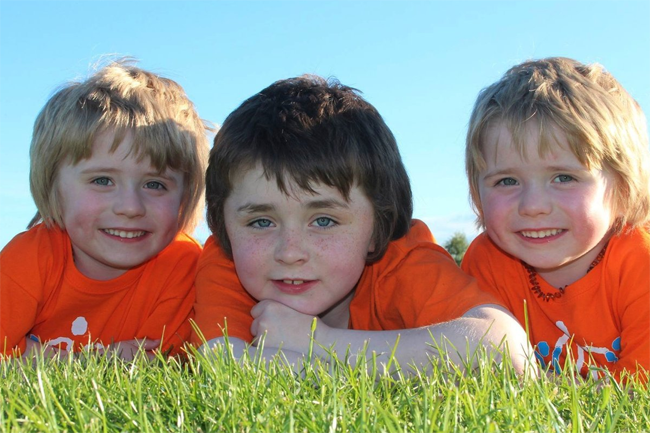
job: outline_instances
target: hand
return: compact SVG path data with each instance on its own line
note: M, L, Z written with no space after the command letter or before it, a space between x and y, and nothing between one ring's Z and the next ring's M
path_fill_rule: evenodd
M109 357L116 356L126 361L132 361L136 356L139 351L143 350L149 360L153 360L155 357L154 350L159 348L160 343L159 339L154 340L145 338L143 339L135 339L122 341L111 344L99 352Z
M308 354L311 343L311 331L313 320L318 320L313 316L303 314L279 302L268 300L262 300L251 309L251 314L254 320L250 330L254 337L253 344L256 347L264 336L264 348L281 348L304 354ZM318 328L327 327L322 321L318 321Z
M61 351L54 347L50 346L47 344L42 344L39 340L35 340L28 336L25 341L26 341L26 347L24 352L21 357L23 359L33 359L37 357L37 354L42 353L43 358L48 359L56 357L59 359L65 359L68 357L69 353L65 351Z

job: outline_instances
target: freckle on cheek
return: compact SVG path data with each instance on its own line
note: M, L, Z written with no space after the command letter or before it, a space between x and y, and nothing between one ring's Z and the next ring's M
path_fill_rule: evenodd
M317 246L320 251L328 249L328 244L325 240L321 239L320 238L317 242Z

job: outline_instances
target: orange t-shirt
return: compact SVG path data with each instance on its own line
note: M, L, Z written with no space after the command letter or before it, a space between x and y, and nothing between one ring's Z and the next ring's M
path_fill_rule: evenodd
M350 305L350 329L371 330L390 330L420 327L451 320L459 317L472 308L484 304L492 304L496 302L492 296L479 290L474 279L463 273L444 249L433 242L433 238L427 226L421 221L414 220L411 229L407 235L398 240L390 242L386 254L378 261L366 266L355 289L355 293ZM206 341L223 335L223 329L227 326L227 335L249 342L253 341L250 330L253 320L249 312L257 302L246 292L238 279L233 261L224 254L214 237L209 237L199 262L196 281L197 299L195 306L196 323ZM193 333L192 342L198 344L203 343L201 337Z
M483 289L492 293L512 312L522 325L526 327L525 309L527 309L529 338L536 350L536 356L544 367L549 366L558 371L562 368L569 349L581 374L586 377L590 365L608 368L617 378L624 369L634 373L638 365L649 371L650 367L650 235L646 229L638 229L630 233L616 236L611 239L601 262L581 279L568 286L563 296L547 302L532 293L528 273L520 260L503 252L483 233L473 241L464 257L462 268L475 277ZM556 293L554 289L538 275L537 279L543 293ZM597 372L593 370L592 375L597 377Z
M142 338L163 339L162 349L175 355L189 336L191 328L190 321L195 296L193 282L201 247L195 240L181 233L156 257L112 280L100 281L87 278L77 270L74 264L70 240L67 233L57 228L49 229L41 224L15 237L0 253L0 347L2 355L11 355L16 350L25 350L25 339L30 335L63 351L77 351L89 344L100 347L116 342Z

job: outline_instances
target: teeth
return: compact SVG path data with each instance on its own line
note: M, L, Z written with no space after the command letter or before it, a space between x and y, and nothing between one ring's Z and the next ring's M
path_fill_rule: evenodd
M548 229L550 230L532 231L521 231L521 233L524 237L533 238L543 238L556 235L564 230L560 229Z
M291 284L296 285L303 284L304 282L304 280L284 280L282 281L286 284Z
M104 233L105 232L113 236L117 236L121 238L124 238L129 239L138 237L142 236L147 232L143 231L138 231L130 232L118 230L110 229L104 229Z

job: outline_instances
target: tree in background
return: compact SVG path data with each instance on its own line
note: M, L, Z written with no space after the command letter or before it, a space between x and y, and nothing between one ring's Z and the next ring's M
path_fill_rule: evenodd
M464 233L460 232L457 232L445 243L444 247L450 254L459 266L469 245L466 237Z

